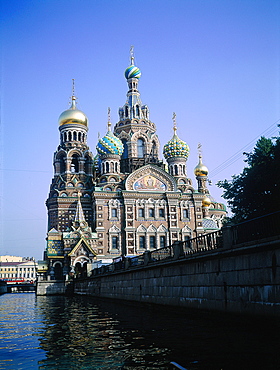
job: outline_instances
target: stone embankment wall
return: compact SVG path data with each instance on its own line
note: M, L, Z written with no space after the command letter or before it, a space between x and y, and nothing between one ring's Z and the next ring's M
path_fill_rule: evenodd
M173 259L159 263L150 262L145 265L125 269L74 281L74 293L116 299L183 307L216 310L232 312L274 315L280 315L280 244L279 239L267 239L258 244L240 246L236 248L223 249L214 251L206 251L183 257L175 253Z
M37 282L36 289L36 295L41 295L45 296L46 295L65 295L73 293L73 287L72 282L68 281L60 280L40 280Z

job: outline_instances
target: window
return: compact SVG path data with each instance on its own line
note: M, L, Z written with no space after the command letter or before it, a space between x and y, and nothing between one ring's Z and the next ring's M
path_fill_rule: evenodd
M128 158L128 148L127 141L126 139L122 139L123 146L123 150L122 159L124 159Z
M149 208L149 217L154 217L154 209L153 208Z
M143 158L144 156L144 140L142 139L138 139L137 144L137 148L138 158Z
M140 249L144 249L145 247L145 236L139 236L139 247Z
M139 208L138 211L138 217L144 217L144 208Z
M161 218L165 217L165 212L164 208L160 208L159 211L159 217L163 217Z
M187 209L183 209L183 218L188 218L188 210Z
M112 249L118 249L118 237L117 236L113 236L112 239Z
M149 239L149 243L150 249L151 249L156 247L155 240L156 242L155 237L156 236L150 236Z
M113 218L117 218L117 209L115 208L113 208L111 212L111 214Z
M160 248L162 248L166 246L166 237L164 236L160 236Z

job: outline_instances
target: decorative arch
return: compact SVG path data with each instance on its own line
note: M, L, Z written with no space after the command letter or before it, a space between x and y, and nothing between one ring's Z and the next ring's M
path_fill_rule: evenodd
M56 263L55 261L53 265L54 273L54 279L57 280L62 280L63 278L63 267L61 262L60 261L56 261Z
M137 233L146 233L147 231L147 229L144 225L140 224L142 225L138 226L137 231Z
M157 228L155 226L151 224L148 228L147 231L147 233L156 233L157 232Z
M131 142L133 142L137 143L137 141L139 138L143 138L146 143L150 141L150 139L148 135L144 132L140 130L139 130L133 134L131 138Z
M143 191L147 192L148 191L159 191L163 192L170 191L177 191L176 181L173 177L159 167L149 164L139 168L129 175L126 180L125 185L126 190Z

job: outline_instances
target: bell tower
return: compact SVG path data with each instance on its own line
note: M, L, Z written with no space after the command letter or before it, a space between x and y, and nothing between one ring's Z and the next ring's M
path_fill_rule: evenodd
M93 175L92 171L93 163L93 158L91 153L87 144L88 120L86 116L82 111L77 109L76 104L77 100L74 90L74 79L73 81L73 89L71 99L71 106L60 115L59 120L60 143L54 155L53 161L54 169L54 176L51 183L49 195L46 203L48 211L48 231L54 229L60 232L66 231L75 215L75 209L79 192L81 195L81 200L85 212L85 216L89 225L92 224L91 192L93 187Z
M135 61L133 45L130 50L130 65L125 71L125 75L128 85L127 99L125 105L119 109L119 122L115 125L114 134L123 142L123 152L121 158L121 172L126 173L130 173L143 165L151 163L162 166L162 161L159 160L159 147L160 145L158 137L156 133L156 125L149 120L149 109L147 105L142 105L140 94L138 90L138 84L141 76L141 72L139 68L135 66Z

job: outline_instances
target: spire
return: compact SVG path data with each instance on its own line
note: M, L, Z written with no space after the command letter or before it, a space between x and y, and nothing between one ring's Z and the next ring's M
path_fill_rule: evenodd
M134 58L135 60L134 55L134 46L132 45L130 49L130 61L131 65L134 65Z
M202 161L202 156L201 145L199 142L198 147L199 164L195 167L194 172L195 175L198 183L198 191L205 194L205 193L209 193L208 189L207 188L206 183L208 179L208 168L204 165Z
M108 131L111 131L111 111L109 106L108 108L108 121L107 125L108 127Z
M75 218L75 223L77 223L81 224L81 222L85 222L85 219L81 203L80 199L81 195L81 192L78 192L78 198L76 211Z
M76 103L75 88L75 79L72 79L72 92L71 101L71 105L70 109L74 109L72 110L76 109Z
M173 118L172 116L173 124L174 135L177 135L177 129L176 118L176 114L177 113L173 112Z

